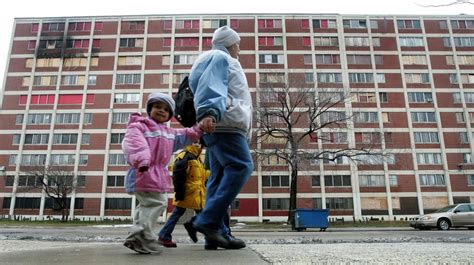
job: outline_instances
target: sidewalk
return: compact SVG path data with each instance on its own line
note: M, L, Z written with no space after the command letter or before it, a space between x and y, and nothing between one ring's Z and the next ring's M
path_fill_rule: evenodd
M48 245L50 242L21 240L14 243L18 244L18 251L4 253L0 253L1 264L23 264L27 265L40 264L75 264L79 265L100 264L128 265L133 264L147 265L148 264L166 264L170 265L177 264L209 265L236 264L268 264L256 253L249 248L237 250L224 250L208 251L204 250L202 244L180 244L178 248L163 248L162 254L152 254L146 255L138 254L122 246L121 243L76 243L62 244L58 242L54 246ZM25 244L40 244L41 246L36 245L36 249L30 250L25 250L20 246Z

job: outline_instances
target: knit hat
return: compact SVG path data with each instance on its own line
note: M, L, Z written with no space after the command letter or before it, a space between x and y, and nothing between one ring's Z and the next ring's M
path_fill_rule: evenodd
M214 32L212 40L213 45L219 46L223 46L227 48L231 46L236 43L240 43L240 38L236 31L235 31L227 26L224 26L219 28Z
M146 110L149 117L153 104L159 102L163 102L167 104L169 106L170 110L169 120L172 118L175 112L175 102L173 98L167 94L159 92L155 92L157 93L151 93L148 97L146 105Z

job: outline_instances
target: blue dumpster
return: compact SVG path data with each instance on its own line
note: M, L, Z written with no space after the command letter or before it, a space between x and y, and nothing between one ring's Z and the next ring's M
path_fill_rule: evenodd
M301 208L295 210L295 216L294 214L295 222L295 230L300 231L306 230L306 228L320 228L320 231L325 231L329 224L328 220L329 210L327 209L305 209Z

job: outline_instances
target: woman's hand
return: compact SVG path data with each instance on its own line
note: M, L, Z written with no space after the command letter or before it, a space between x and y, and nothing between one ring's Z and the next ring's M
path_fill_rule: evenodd
M203 118L199 123L198 125L201 130L207 133L211 133L214 132L216 123L214 118L210 116Z

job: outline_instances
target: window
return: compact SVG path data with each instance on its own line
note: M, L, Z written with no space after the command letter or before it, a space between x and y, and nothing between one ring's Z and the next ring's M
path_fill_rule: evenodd
M334 103L338 102L342 102L345 100L345 96L344 92L332 91L328 91L326 92L318 92L318 96L317 94L316 100L318 100L321 102L330 102Z
M47 95L32 95L31 97L30 104L35 105L40 105L53 104L54 102L55 95L49 95L45 94ZM27 96L26 95L22 95L21 97L20 95L20 105L26 105L27 100Z
M199 20L176 20L175 23L175 28L178 29L199 29Z
M410 83L425 84L430 83L430 78L428 73L405 73L405 75L406 83Z
M378 122L378 116L377 112L354 112L353 115L354 119L354 123L374 123Z
M345 44L346 46L357 47L368 47L369 45L369 38L367 37L345 37Z
M438 133L436 132L414 132L414 135L415 143L439 143Z
M132 30L143 30L145 26L145 22L143 21L130 21L129 24L129 29Z
M87 58L65 58L64 61L63 66L66 67L86 67L87 65Z
M9 156L9 165L17 165L18 161L18 155L14 154L13 154ZM24 154L23 156L25 156Z
M454 37L454 41L455 47L474 47L474 37Z
M424 46L424 42L422 37L400 37L399 40L400 46L403 47L419 47Z
M372 73L349 73L349 82L352 83L372 83L374 82L373 75Z
M282 46L283 44L283 38L281 37L275 36L272 36L268 37L260 37L258 38L259 42L259 46Z
M326 198L326 209L343 210L352 210L353 208L353 202L352 198Z
M342 74L340 73L317 73L317 81L320 83L342 83Z
M348 165L350 161L348 157L341 156L337 158L335 154L331 154L327 153L325 155L324 153L322 160L323 160L323 164L342 165Z
M129 117L131 113L127 113L129 112L125 113L113 113L112 119L112 123L117 124L126 124L128 121Z
M286 160L275 155L268 155L262 162L262 164L266 166L284 166L288 163L286 163Z
M89 47L89 43L90 43L89 39L71 39L66 41L66 48L83 49L88 49Z
M472 157L470 153L463 153L463 163L472 163Z
M319 137L323 142L324 143L336 143L338 144L347 143L347 132L321 132L320 136Z
M62 48L63 44L62 40L41 40L39 43L38 48L41 49L58 49ZM31 49L34 49L33 43L31 43ZM29 46L30 48L30 45Z
M35 145L48 144L49 140L49 134L25 134L25 139L24 144L30 144Z
M313 176L311 177L312 183L312 187L317 187L321 186L321 180L319 175L317 176Z
M22 154L21 159L21 163L19 163L23 166L41 166L45 164L46 159L46 155L44 154Z
M355 132L355 142L358 143L365 143L370 144L381 143L381 139L380 132Z
M138 103L140 98L140 94L138 93L120 93L114 95L114 103Z
M198 47L199 45L199 38L193 37L178 37L176 38L175 39L175 47Z
M92 86L96 85L97 80L97 76L95 75L90 75L88 76L88 80L87 84Z
M90 144L90 134L88 133L83 133L82 136L81 140L81 144Z
M433 102L432 93L430 92L408 92L408 101L411 103L429 103Z
M468 184L469 186L473 186L474 184L474 175L469 175L467 176L468 182Z
M441 174L420 174L419 177L421 186L445 186L445 176Z
M369 55L347 55L347 63L350 64L362 64L371 65L371 56Z
M59 67L61 60L60 58L38 58L36 62L36 67L40 68L47 67ZM28 59L27 58L26 67L31 68L32 61L31 60L33 59Z
M285 77L284 73L261 73L260 76L260 82L263 83L284 83L285 81Z
M230 209L233 210L239 210L240 208L240 199L236 198L232 201L232 202L230 206Z
M388 164L395 164L395 158L394 154L385 154L385 156L381 154L373 153L375 154L366 154L358 155L357 158L357 163L363 165L382 165L385 160Z
M108 210L129 210L131 209L132 199L130 198L106 198L105 201L105 209Z
M125 134L126 133L112 133L111 136L110 143L113 144L121 144L124 138Z
M227 20L225 19L210 19L206 20L203 20L203 29L216 29L223 26L227 25Z
M199 55L192 55L174 55L174 64L177 65L192 65Z
M289 176L283 176L279 175L275 176L271 176L263 175L262 178L262 186L265 187L289 187Z
M463 112L456 112L455 115L457 124L458 123L464 123L465 121L465 117Z
M316 56L315 54L316 64L340 64L340 56L336 54L317 54Z
M117 77L116 84L140 84L141 80L141 75L139 74L117 74L116 79Z
M375 93L373 92L352 92L351 94L352 102L377 102L377 97Z
M397 25L399 29L420 29L421 27L420 20L397 20Z
M436 122L435 112L412 112L411 114L412 122L419 123L431 123Z
M259 57L259 63L262 64L283 64L283 58L284 58L282 54L260 54Z
M78 134L68 133L61 133L59 134L54 134L53 139L53 144L77 144Z
M279 19L258 19L258 27L259 29L272 28L281 28L282 26L282 21Z
M270 198L265 199L264 197L263 202L263 210L288 210L289 208L289 199L287 198L274 198L270 199Z
M336 20L334 19L313 19L312 24L313 24L313 28L318 29L327 29L331 28L333 29L337 28Z
M398 186L398 180L397 175L389 175L389 183L391 187L395 187Z
M474 20L451 20L450 23L452 28L455 29L473 29L474 27Z
M474 74L461 74L460 76L462 85L463 84L473 84L474 82ZM449 76L451 84L458 84L459 82L459 80L457 74L450 74Z
M109 165L127 165L127 162L125 157L124 154L110 154L109 157Z
M66 23L44 23L42 26L42 31L45 32L56 32L64 30L65 24Z
M383 175L359 175L359 185L362 187L384 187L385 185L385 176Z
M28 114L27 123L28 124L32 125L35 124L35 125L40 124L50 124L51 122L51 114L38 114L30 113L32 114Z
M85 76L73 75L64 75L66 76L62 76L62 79L61 84L64 85L84 85L85 83Z
M326 111L321 114L320 120L321 124L327 124L331 123L335 124L340 123L345 123L346 117L346 116L345 112L341 111Z
M50 75L52 76L35 76L33 80L33 86L55 86L58 79L58 77L56 76Z
M189 74L185 73L182 73L180 74L172 74L171 76L172 80L171 80L173 84L180 84L184 78L185 77ZM161 77L160 83L164 84L168 84L170 82L169 77L170 79L170 75L168 74L162 74Z
M425 55L402 55L402 61L403 65L425 65L427 64L427 60Z
M70 22L68 25L68 31L90 31L91 27L91 22Z
M55 124L79 124L80 120L80 113L58 113L56 116L56 120ZM85 113L84 116L84 124L90 124L92 121L92 114L90 113Z
M73 154L52 154L50 160L50 164L53 165L74 165L75 157L75 155Z
M118 66L140 66L142 63L142 56L122 56L118 57Z
M82 94L61 94L59 95L58 104L63 105L61 104L67 105L65 104L74 105L78 105L82 104L83 96ZM94 95L88 94L86 97L86 104L92 104L94 99Z
M20 187L35 187L37 185L36 180L36 176L19 176L19 180L18 185Z
M379 99L381 103L387 103L388 101L388 93L386 92L379 92Z
M467 132L460 132L459 135L460 143L463 144L469 143L468 135Z
M423 165L431 165L442 164L441 155L440 153L417 153L416 155L418 164Z
M457 57L459 65L474 65L474 56L472 55L458 55L458 57ZM454 64L453 62L450 64ZM448 55L447 58L449 57ZM452 56L451 57L452 59Z
M12 145L18 145L20 144L21 134L13 134L12 143Z
M23 122L24 115L22 114L16 114L15 117L15 124L17 125L21 125Z
M338 37L322 36L320 37L314 37L314 44L317 48L318 46L321 47L325 46L328 47L337 47L339 46L338 41Z
M124 187L124 176L107 176L107 187Z
M139 48L143 47L144 43L144 39L142 38L121 38L120 41L120 48Z
M305 80L304 78L305 83L314 83L314 74L312 73L304 73Z
M344 28L359 29L363 28L367 28L367 21L364 19L345 19L344 21L343 19L343 24Z

